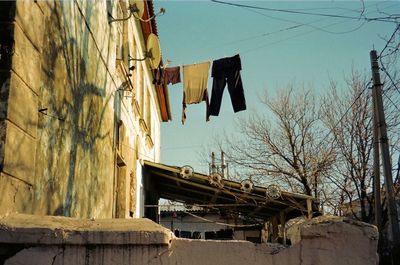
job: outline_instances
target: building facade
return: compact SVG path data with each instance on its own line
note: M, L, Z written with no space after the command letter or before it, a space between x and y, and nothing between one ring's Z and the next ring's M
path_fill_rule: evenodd
M160 123L170 119L167 87L153 85L153 67L148 60L136 61L130 58L146 58L146 41L149 35L157 33L155 20L143 22L133 17L124 21L113 22L113 18L123 18L129 15L129 0L105 1L30 1L19 0L10 2L1 2L0 22L1 26L0 53L0 172L0 213L17 212L38 215L57 215L84 218L123 218L143 216L142 160L160 162ZM144 19L154 16L152 1L144 1Z

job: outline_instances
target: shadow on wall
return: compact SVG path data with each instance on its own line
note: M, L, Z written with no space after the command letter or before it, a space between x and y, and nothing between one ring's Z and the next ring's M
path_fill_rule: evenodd
M40 109L38 125L38 138L36 152L35 193L35 213L81 217L111 217L112 209L113 171L113 146L114 115L112 109L107 105L113 95L106 95L107 86L111 82L106 68L91 34L97 28L96 23L90 24L91 21L102 14L92 13L92 8L88 4L83 12L89 25L86 25L77 2L71 1L57 2L46 5L51 9L50 16L46 18L46 28L43 41L42 64L42 77L43 83L40 89ZM108 61L110 50L110 37L96 41L101 41L100 45L106 45L107 57L103 59ZM106 31L103 36L109 36ZM91 27L91 33L87 28Z
M25 185L19 185L21 181L9 177L3 174L5 166L5 152L7 127L8 103L10 92L12 58L15 52L15 45L14 34L15 24L14 22L16 10L16 3L12 1L0 1L0 58L0 172L2 172L0 179L0 205L3 206L0 212L19 211L30 211L29 203L31 202L31 185L25 183ZM12 150L7 150L8 154L8 158L12 157L15 151L21 149L22 141L13 141ZM17 161L13 161L11 166L18 167L20 171L27 170ZM10 168L10 159L8 159L8 165ZM23 198L21 201L21 194L23 194Z
M15 3L9 2L0 2L0 8L3 12L0 12L0 36L1 34L0 43L0 170L3 171L4 150L5 140L5 132L6 128L5 124L5 120L7 113L7 105L9 93L10 72L11 64L11 59L14 52L14 42L13 37L14 31L13 27L10 23L15 15Z

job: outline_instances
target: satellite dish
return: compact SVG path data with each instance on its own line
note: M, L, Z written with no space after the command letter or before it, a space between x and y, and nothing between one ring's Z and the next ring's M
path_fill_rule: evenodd
M148 59L151 67L151 69L155 69L160 65L161 59L161 52L159 40L157 36L153 33L152 33L148 36L147 41L146 50L144 53L144 58L133 58L130 56L129 60L139 61L143 61L147 59Z
M143 0L129 0L129 9L131 13L133 13L135 17L139 19L143 17L144 11L144 4Z
M147 50L145 55L147 59L148 58L152 69L156 69L159 65L161 61L161 54L160 43L158 37L153 33L152 33L148 36L147 40L147 44L146 46Z
M142 0L129 0L129 5L128 10L129 8L129 14L127 17L121 18L112 19L108 22L110 23L120 21L125 21L131 18L132 16L141 21L146 23L156 18L157 16L165 14L166 10L164 8L160 8L160 10L158 13L147 19L142 19L144 12L144 1Z

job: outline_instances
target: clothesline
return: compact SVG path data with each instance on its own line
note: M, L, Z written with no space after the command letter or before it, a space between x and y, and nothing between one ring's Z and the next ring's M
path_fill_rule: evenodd
M155 69L153 84L162 84L166 85L171 84L173 85L181 82L181 67L183 74L183 79L182 124L186 122L186 109L188 104L197 104L204 101L206 102L206 121L209 121L210 116L218 116L219 114L224 88L228 84L228 90L231 97L233 108L235 113L241 111L246 110L246 104L240 72L242 68L239 54L230 57L226 57L219 59L206 61L199 63L187 64L178 66ZM207 86L211 62L212 64L211 76L213 80L211 99L209 99Z

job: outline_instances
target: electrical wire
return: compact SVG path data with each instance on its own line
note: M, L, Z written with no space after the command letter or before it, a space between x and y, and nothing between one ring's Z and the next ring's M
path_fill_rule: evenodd
M273 42L262 45L251 49L245 50L242 54L255 51L266 47L272 45L277 44L282 42L309 34L320 30L324 31L325 27L326 28L340 24L344 23L346 21L341 21L333 23L327 25L323 27L319 27L316 29L309 31L301 33ZM355 28L347 32L345 32L342 34L353 32L361 28L364 24L363 22L362 24ZM314 21L303 25L301 24L300 24L296 26L293 26L293 28L297 28L301 26L311 26L307 24L311 24L317 21ZM292 28L288 28L281 30L277 31L277 32L284 31L289 30ZM263 34L263 36L267 36L268 34L267 35ZM329 31L325 31L325 32L329 33ZM276 32L272 32L275 33L277 33Z
M400 24L399 23L389 39L386 43L386 45L384 47L381 51L378 57L379 58L381 58L383 53L388 47L389 45L392 41L396 33L400 28Z
M382 61L380 57L381 68L380 66L380 68L385 74L389 79L391 82L393 86L397 91L400 95L400 90L397 86L390 74L389 74Z
M383 91L383 95L390 101L388 102L391 102L394 107L400 112L400 108L395 104L389 96L385 93L387 90L385 91Z
M294 14L305 15L317 16L335 18L349 19L358 20L364 20L368 22L373 21L385 22L392 23L396 23L396 21L394 20L388 20L393 17L392 16L382 17L368 18L362 15L361 17L343 16L345 15L331 14L317 13L309 12L295 11L297 10L280 9L263 7L248 5L234 3L217 0L211 0L211 2L238 7L250 8L253 9L269 11L274 12L278 12ZM394 17L395 20L398 17Z
M298 11L302 11L319 10L344 10L348 12L359 13L360 11L361 10L347 8L339 7L318 7L314 8L298 8L290 9L291 10Z
M87 28L90 35L93 40L95 46L104 65L111 79L115 86L116 88L117 86L115 79L114 81L114 76L111 72L105 59L103 56L101 49L100 49L96 39L88 21L77 0L74 0L75 5L84 21L86 28Z
M261 223L246 225L239 225L235 224L223 223L207 219L186 211L181 211L191 216L196 218L207 222L212 223L219 225L231 227L257 227L264 224L264 223L259 222Z
M311 33L318 31L318 29L313 29L315 30L312 30L294 35L277 41L269 43L253 48L244 51L240 54L243 54L255 51L266 47L272 45L276 44L289 40L299 37L304 36ZM322 28L326 28L335 25L343 23L341 20L340 22L336 22L328 25ZM356 28L355 30L357 30Z
M315 29L310 31L302 33L289 37L273 42L260 46L246 50L240 53L242 54L258 50L265 47L276 44L312 33L319 30L320 31L332 34L344 34L353 32L361 28L365 24L363 23L357 27L353 29L346 32L332 32L324 29L340 24L347 22L345 21L341 21L330 24L323 27L317 27L310 25L313 23L319 22L327 18L321 18L323 19L314 20L307 23L302 23L296 22L298 24L270 32L264 33L263 34L249 37L224 43L215 48L228 46L255 39L264 37L283 32L288 31L299 28L303 26L308 26ZM265 14L259 12L255 12L267 17L273 18L275 17L265 15ZM390 8L397 5L389 5L391 6L384 7L384 9ZM204 48L196 52L200 53ZM250 9L243 7L246 10L250 11ZM280 20L286 20L282 19L277 19ZM345 12L341 14L348 13ZM208 48L213 48L212 46Z
M362 23L353 29L339 32L330 31L325 29L322 27L313 26L312 24L318 22L322 21L325 19L324 18L316 20L306 23L302 23L300 22L287 19L279 18L267 15L263 13L256 10L250 9L246 9L251 12L256 13L262 16L280 21L295 23L296 23L296 25L288 28L288 30L301 27L303 26L307 26L312 28L318 31L321 31L326 33L338 35L343 34L347 34L355 31L359 29L363 26L365 25L366 21L362 21ZM339 24L347 22L348 21L343 21L339 23L337 24ZM329 25L324 28L331 26Z
M312 31L304 33L304 35L315 31L320 30L327 33L331 33L328 31L324 29L326 28L346 22L346 21L337 22L326 26L321 28L315 29L315 26L310 25L327 19L328 18L322 18L320 19L314 20L307 23L303 23L291 21L293 23L298 23L295 25L291 26L274 31L266 33L237 40L221 44L219 47L222 46L227 46L247 41L272 35L274 34L292 30L295 29L305 26L310 26L316 30ZM275 17L269 16L265 14L252 9L244 8L245 10L254 12L263 16L268 17L274 19L285 21L290 21L283 19L279 19ZM359 26L359 27L348 32L352 32L360 28L362 25ZM391 5L384 8L385 9L392 7L396 5ZM295 37L302 36L302 34L298 34L300 35L293 36ZM276 42L272 43L273 44L281 42L281 41ZM341 14L345 14L348 12L345 12ZM283 42L284 41L288 39L284 39ZM261 48L264 47L263 45Z
M360 98L363 93L368 89L372 81L370 80L365 86L363 90L359 93L352 103L347 109L345 112L333 127L323 138L319 144L316 149L318 149L323 143L326 139L338 126L342 121L347 114L357 102ZM333 139L330 144L334 144L332 143L336 140L334 139Z

